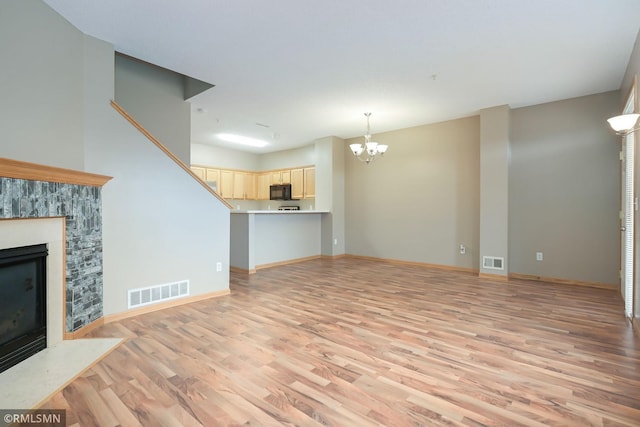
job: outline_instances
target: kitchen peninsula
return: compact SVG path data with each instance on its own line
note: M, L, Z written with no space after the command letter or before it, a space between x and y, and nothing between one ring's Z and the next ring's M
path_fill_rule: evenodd
M250 273L255 273L257 269L264 268L321 256L321 233L323 216L330 212L325 210L233 210L231 214L231 243L230 260L231 268Z

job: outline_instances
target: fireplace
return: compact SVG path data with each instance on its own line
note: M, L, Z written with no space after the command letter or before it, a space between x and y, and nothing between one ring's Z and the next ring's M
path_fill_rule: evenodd
M0 250L0 372L4 371L47 347L46 278L46 259L48 252L46 243Z

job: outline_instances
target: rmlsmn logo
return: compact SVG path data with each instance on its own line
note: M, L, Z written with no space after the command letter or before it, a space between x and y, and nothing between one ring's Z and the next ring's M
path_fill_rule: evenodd
M35 410L19 409L9 410L0 410L0 426L43 427L66 427L66 411L55 409L50 410L42 409Z

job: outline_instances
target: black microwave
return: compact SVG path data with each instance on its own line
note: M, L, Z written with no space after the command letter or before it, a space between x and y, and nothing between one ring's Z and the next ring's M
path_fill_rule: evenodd
M275 184L270 186L270 200L291 200L291 184Z

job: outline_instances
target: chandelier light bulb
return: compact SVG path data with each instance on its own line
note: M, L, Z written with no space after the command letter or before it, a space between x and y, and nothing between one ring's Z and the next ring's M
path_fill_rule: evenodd
M350 144L350 148L355 156L360 156L364 150L363 146L360 144Z

